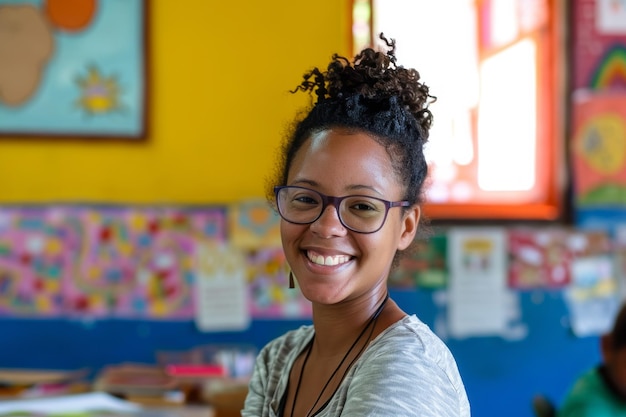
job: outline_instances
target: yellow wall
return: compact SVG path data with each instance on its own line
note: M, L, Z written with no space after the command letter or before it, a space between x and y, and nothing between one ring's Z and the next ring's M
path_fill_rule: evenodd
M292 95L287 92L300 82L302 74L314 65L325 65L333 52L349 54L348 0L319 0L314 3L294 0L243 0L239 1L197 0L146 0L150 2L149 19L150 30L149 137L142 143L133 142L30 138L0 138L0 203L90 202L117 203L220 203L263 195L265 181L274 164L278 144L283 131L297 110L309 102L305 94Z

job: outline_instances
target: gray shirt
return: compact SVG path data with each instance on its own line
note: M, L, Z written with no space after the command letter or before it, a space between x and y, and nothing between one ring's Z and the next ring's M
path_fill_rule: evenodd
M470 408L466 392L455 361L446 345L423 323L415 315L404 317L377 336L354 364L328 404L317 416L323 417L344 416L393 416L470 417ZM290 371L295 360L312 338L314 331L313 326L309 325L289 332L269 343L259 353L249 386L249 390L242 413L242 417L276 417L281 400L287 387Z

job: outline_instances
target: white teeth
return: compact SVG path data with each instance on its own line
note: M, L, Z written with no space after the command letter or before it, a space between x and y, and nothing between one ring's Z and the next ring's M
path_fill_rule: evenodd
M344 255L333 256L329 256L325 257L323 255L319 255L311 253L308 253L308 257L310 261L314 263L319 265L330 266L338 265L349 261L349 257Z

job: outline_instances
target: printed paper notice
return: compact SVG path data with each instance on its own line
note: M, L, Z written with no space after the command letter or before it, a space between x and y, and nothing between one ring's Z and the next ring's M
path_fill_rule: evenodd
M508 298L507 281L507 264L506 233L504 229L496 228L453 228L448 233L449 251L449 286L448 323L451 336L459 338L478 336L501 336L505 334L508 320L507 303Z
M242 254L237 250L226 246L210 245L201 245L198 249L198 269L196 279L196 325L200 331L233 331L246 329L251 321L247 306L246 285L246 263Z
M626 34L626 0L596 0L596 28L599 34L613 34L617 35Z
M596 256L594 257L584 257L576 259L572 262L572 271L573 279L571 284L565 293L566 304L569 310L571 323L574 334L580 337L589 336L599 336L609 331L619 308L619 300L615 276L613 259L608 256Z

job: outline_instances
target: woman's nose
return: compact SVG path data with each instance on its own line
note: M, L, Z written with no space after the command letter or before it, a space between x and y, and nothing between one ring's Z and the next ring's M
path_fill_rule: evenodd
M338 210L334 205L328 205L317 220L311 224L310 228L312 232L322 237L327 238L334 236L344 236L347 230L340 221Z

